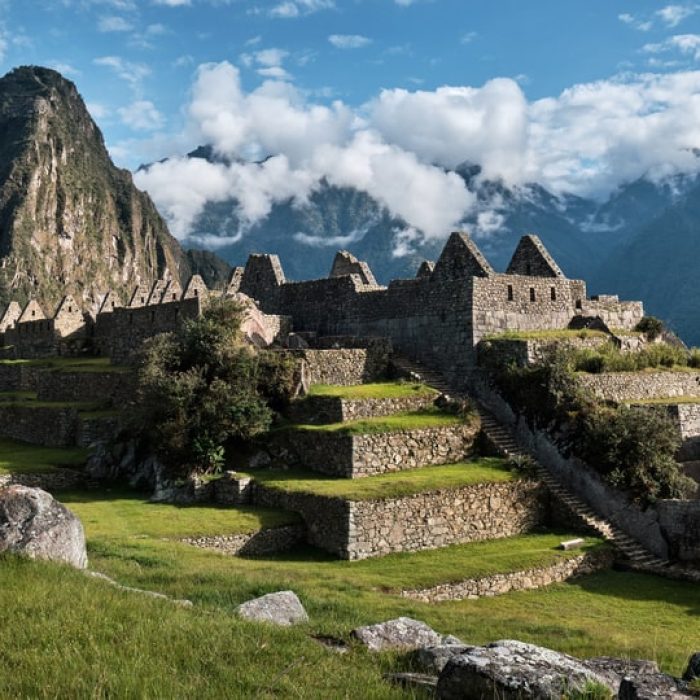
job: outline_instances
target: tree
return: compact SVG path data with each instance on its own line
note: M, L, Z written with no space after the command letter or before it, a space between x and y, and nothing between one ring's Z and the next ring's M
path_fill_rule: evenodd
M178 332L158 335L145 342L139 358L138 387L135 406L128 420L133 431L142 436L174 477L217 471L224 465L227 444L236 440L246 441L270 428L274 414L273 405L277 408L290 398L294 383L295 361L284 353L260 351L245 343L240 330L246 307L231 299L212 300L199 318L186 321Z

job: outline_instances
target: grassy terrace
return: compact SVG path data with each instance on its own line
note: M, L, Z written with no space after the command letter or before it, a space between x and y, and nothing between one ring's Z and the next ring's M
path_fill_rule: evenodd
M143 494L125 490L109 490L98 492L63 492L59 498L78 515L91 536L103 539L125 538L130 539L151 538L155 539L221 535L247 534L261 529L299 522L299 517L293 513L261 508L219 508L211 506L180 506L150 503Z
M355 435L390 432L448 426L455 426L465 423L465 418L456 415L445 413L433 407L429 407L418 411L408 412L339 423L320 425L294 424L286 427L300 430L332 432Z
M310 388L309 396L329 397L349 400L360 399L385 399L419 397L438 395L438 391L423 384L399 382L388 382L384 383L374 383L349 386L325 385L315 385Z
M33 359L0 360L0 367L5 366L24 366L35 367L45 369L51 369L63 372L103 372L126 373L130 372L131 368L123 366L112 365L110 359L105 357L79 357L77 358L55 358Z
M508 469L503 460L496 458L481 458L472 462L438 466L432 466L357 479L330 478L310 472L265 470L252 473L256 480L270 487L289 492L309 493L321 496L334 497L357 501L394 498L443 489L454 489L479 483L507 482L521 478L518 474Z
M88 451L82 448L60 448L44 447L8 440L0 440L0 474L15 473L45 473L53 471L58 468L68 468L81 469L86 462Z
M103 413L111 415L117 414L115 411L103 411L104 406L104 402L97 402L93 401L87 402L45 401L38 400L35 392L22 391L20 392L0 392L0 406L9 404L20 406L26 408L52 408L57 409L70 408L74 408L83 416L95 417L94 415Z
M622 402L632 405L664 405L687 404L700 404L700 397L677 396L679 397L663 398L637 399L630 401Z
M523 341L532 340L562 340L581 339L597 337L603 338L609 337L606 333L597 330L585 329L574 330L570 329L549 329L547 330L519 331L506 331L502 333L488 335L483 339L492 341L501 340L519 340Z

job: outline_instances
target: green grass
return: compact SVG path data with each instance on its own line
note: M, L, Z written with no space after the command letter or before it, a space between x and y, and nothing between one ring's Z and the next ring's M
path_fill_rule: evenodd
M665 405L688 404L700 404L700 397L676 396L678 397L663 398L636 399L632 401L627 401L623 402L633 405Z
M266 470L251 472L255 479L268 486L288 492L299 492L351 500L374 500L394 498L443 489L452 489L480 483L509 482L521 477L507 468L503 459L495 458L481 458L472 462L438 466L432 466L357 479L330 478L310 472Z
M57 468L68 468L81 469L84 465L89 452L83 448L66 448L44 447L8 440L0 440L0 474L15 473L45 473L53 471Z
M111 490L98 492L61 492L60 499L77 513L92 536L105 539L120 538L180 538L188 536L203 536L245 534L262 529L298 522L300 517L293 513L261 508L220 508L209 506L179 506L167 504L151 503L141 494L124 490Z
M420 397L438 395L438 391L426 385L418 383L391 382L375 383L348 386L326 385L322 384L314 385L309 389L309 396L315 396L328 397L351 400L356 399L383 399Z
M288 427L300 430L332 432L341 433L351 435L360 435L449 426L455 426L465 423L465 418L452 414L445 413L433 407L429 407L418 411L399 413L388 416L373 417L359 420L322 425L297 424Z
M79 402L63 401L52 401L38 400L36 392L24 391L17 391L13 392L0 392L0 405L6 404L16 405L25 408L47 408L60 409L73 408L82 413L88 413L101 412L104 406L104 402L90 401Z
M124 373L132 371L130 367L112 365L110 359L106 357L88 357L68 358L63 357L59 358L26 359L6 360L0 360L0 365L14 366L18 365L48 369L65 372L107 372Z
M570 329L548 329L544 330L522 331L506 331L502 333L488 335L483 339L492 341L503 340L560 340L583 339L597 337L603 338L609 336L605 333L597 330L585 329L574 330Z

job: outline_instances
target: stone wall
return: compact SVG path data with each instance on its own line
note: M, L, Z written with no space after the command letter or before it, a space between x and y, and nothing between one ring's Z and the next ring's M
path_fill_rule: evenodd
M299 524L293 524L272 528L263 529L256 532L236 535L223 535L207 537L190 537L181 539L180 541L200 548L213 550L223 554L252 557L259 556L264 556L287 551L305 539L306 526Z
M118 434L120 427L119 417L115 416L85 417L79 416L76 434L76 444L81 447L89 447L99 442L106 442L113 438Z
M656 503L656 510L658 514L660 526L665 538L669 543L669 554L675 558L692 563L696 566L700 565L700 500L689 501L671 500L661 500Z
M44 370L36 383L37 399L43 401L88 402L99 402L120 407L133 398L136 387L136 377L134 372L97 371L84 372L55 370Z
M306 523L308 542L345 559L360 559L392 553L437 548L453 544L512 536L530 531L547 519L548 492L540 483L531 481L517 481L506 483L480 484L380 501L349 501L306 494L287 493L259 484L255 486L254 501L261 505L299 512Z
M698 403L688 403L670 404L659 407L666 410L677 428L682 442L681 447L676 457L679 461L700 460L700 398Z
M78 425L78 413L75 408L35 407L9 404L0 406L0 433L2 437L38 445L55 447L72 446L76 444L76 440Z
M41 368L33 365L29 365L21 363L14 363L10 364L0 364L0 392L36 391L38 387L39 379Z
M341 348L337 349L308 349L293 351L296 356L302 358L306 363L310 385L318 384L337 385L347 386L371 382L385 377L388 365L388 355L381 349L377 354L370 348Z
M654 372L610 372L595 374L578 373L577 377L580 383L594 393L596 397L602 400L618 402L634 401L658 398L693 397L700 397L700 371L656 371Z
M386 416L397 413L415 411L433 404L437 395L432 393L428 394L397 398L368 399L344 399L336 397L320 396L309 396L293 403L289 410L289 418L297 423L318 424L328 424L374 417Z
M382 501L359 501L350 503L349 536L346 557L350 559L360 559L392 553L437 548L453 544L506 537L531 531L546 520L548 493L541 484L531 481L518 481L507 483L482 484Z
M40 488L49 492L78 488L85 486L85 475L81 472L69 469L62 469L51 472L41 473L34 473L8 474L0 475L0 488L15 485L21 485L31 487Z
M536 589L577 577L590 574L610 567L614 559L613 549L605 548L558 561L548 566L466 580L458 582L441 584L425 589L408 589L401 592L401 596L426 603L436 603L454 600L475 599L482 597L491 597L515 591Z
M460 462L472 453L475 439L481 427L477 420L468 424L360 435L349 435L334 431L300 430L288 431L283 438L287 456L287 463L329 475L350 478L364 477L426 466Z

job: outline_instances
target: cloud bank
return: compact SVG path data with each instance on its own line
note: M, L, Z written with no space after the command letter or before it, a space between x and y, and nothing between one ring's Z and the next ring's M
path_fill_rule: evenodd
M376 98L356 110L338 100L329 105L316 104L287 81L269 80L250 93L242 90L238 69L228 62L199 66L187 108L187 138L193 145L210 144L223 162L217 163L175 158L136 174L137 185L149 191L179 238L186 237L206 203L237 199L244 227L264 218L275 203L290 200L303 203L322 181L366 191L406 224L406 230L439 239L476 210L476 197L451 169L464 162L481 164L484 178L499 179L512 186L536 182L554 192L603 197L624 182L643 176L660 178L680 172L695 172L700 167L695 149L700 148L700 71L634 75L574 86L558 96L529 102L514 79L497 78L480 87L442 87L432 91L383 90Z

